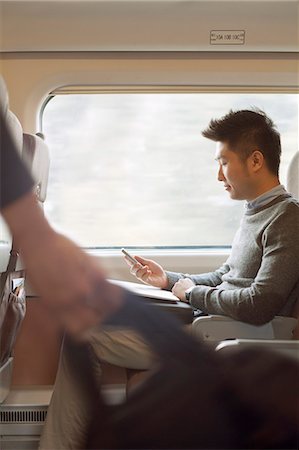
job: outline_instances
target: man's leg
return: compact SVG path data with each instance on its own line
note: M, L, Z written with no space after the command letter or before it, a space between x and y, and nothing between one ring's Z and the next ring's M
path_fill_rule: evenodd
M133 330L124 329L106 328L100 332L94 331L90 333L89 340L98 359L118 366L133 369L149 369L151 366L154 358L148 346L137 332Z
M91 412L91 407L84 395L78 387L63 350L56 379L54 390L48 412L46 421L40 443L40 450L51 450L82 449L85 441L87 422ZM100 360L123 367L135 369L146 369L150 368L154 359L148 347L138 334L130 330L118 330L111 328L100 331L96 330L91 331L88 339L91 344L95 354L94 359L94 369L100 384Z

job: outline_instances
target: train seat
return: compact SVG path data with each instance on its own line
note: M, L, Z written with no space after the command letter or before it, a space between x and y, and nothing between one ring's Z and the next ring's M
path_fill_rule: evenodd
M12 238L2 218L1 219L0 267L1 279L0 308L0 403L5 399L9 391L12 373L13 358L11 352L18 329L25 312L25 293L22 285L24 284L24 273L16 251L12 247ZM0 78L1 102L1 109L5 114L7 125L13 137L16 148L20 155L22 154L23 140L23 132L21 124L17 118L8 108L8 97L3 83ZM14 295L18 291L18 298Z
M43 138L37 135L28 133L23 133L23 157L25 162L31 171L35 181L35 192L38 200L41 206L42 206L46 199L47 188L48 184L48 178L50 162L49 155L49 150L47 145L44 141Z
M238 321L226 316L216 315L212 315L208 316L205 316L195 319L192 325L192 331L193 335L201 337L204 340L216 344L223 340L236 338L243 339L292 339L298 322L297 318L291 317L287 317L277 316L271 321L263 325L259 326L252 325L244 322Z
M12 375L13 359L13 349L20 326L25 314L25 300L26 296L24 287L25 277L24 268L15 248L11 253L12 245L12 241L10 237L10 242L4 246L0 245L1 255L0 253L1 281L4 285L1 296L0 311L0 336L1 340L0 365L0 403L3 402L9 393ZM48 147L40 137L31 134L23 133L22 126L14 114L8 110L7 113L7 122L15 142L17 148L28 167L31 171L35 182L35 190L38 201L42 204L45 200L48 180L49 164L49 154ZM22 283L22 289L19 290L17 296L14 295L15 286L18 282ZM12 257L10 257L10 253L15 257L12 265Z
M8 94L4 80L1 75L0 78L0 113L4 115L4 117L7 113L8 109L8 105L9 101L8 98Z
M265 348L269 350L273 350L283 354L292 358L299 359L299 340L270 340L262 339L264 340L250 339L235 339L233 340L226 340L221 342L217 345L215 349L218 353L220 351L225 353L232 351L237 347L241 349L250 347L254 346L262 349Z
M23 131L22 126L15 114L12 111L8 110L6 116L6 122L9 129L14 140L14 142L18 151L20 155L22 155L23 149Z
M297 151L292 158L288 168L287 175L287 189L295 198L299 200L299 151Z

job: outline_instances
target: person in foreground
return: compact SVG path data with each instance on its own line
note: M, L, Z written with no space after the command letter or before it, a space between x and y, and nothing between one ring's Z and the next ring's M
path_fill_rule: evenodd
M230 113L221 119L211 121L209 127L203 132L204 136L217 142L216 157L219 166L218 179L222 183L232 199L246 200L246 210L239 229L232 245L231 255L223 266L211 273L196 275L167 272L156 262L136 256L139 263L132 266L131 271L136 277L146 283L165 289L172 289L177 297L206 313L223 314L248 323L261 324L271 320L277 314L288 315L298 295L299 267L299 243L298 238L299 204L280 184L278 174L281 150L280 145L280 136L272 122L263 112L256 110L243 110ZM41 450L60 449L81 449L85 441L88 417L90 409L82 392L78 389L68 361L63 351L57 376L53 395L40 445ZM89 337L94 357L94 365L100 374L100 362L104 361L124 367L136 369L147 369L155 366L155 358L142 338L135 332L120 328L108 328L91 332Z

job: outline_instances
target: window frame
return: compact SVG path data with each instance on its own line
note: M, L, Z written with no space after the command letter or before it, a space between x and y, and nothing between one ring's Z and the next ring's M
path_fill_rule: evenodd
M152 93L156 94L163 93L180 93L231 94L299 94L299 86L294 86L246 85L231 86L229 85L215 85L211 86L203 85L171 85L161 84L157 85L147 84L116 84L112 85L99 83L88 85L84 84L64 85L57 87L51 91L42 104L38 115L40 132L43 133L43 117L44 111L48 103L57 95L88 94L141 94ZM166 246L162 245L156 246L141 246L129 245L125 247L131 252L146 254L150 256L161 254L167 257L178 253L182 255L191 255L199 253L203 255L213 255L217 254L222 259L224 255L228 256L232 244L228 245L202 245ZM122 246L113 246L83 247L91 253L96 255L100 254L105 255L117 255Z

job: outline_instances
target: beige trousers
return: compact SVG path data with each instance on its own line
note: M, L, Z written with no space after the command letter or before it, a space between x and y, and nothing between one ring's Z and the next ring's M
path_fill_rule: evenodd
M58 450L83 449L85 438L87 423L91 413L89 404L75 382L73 373L68 365L67 359L62 351L61 357L56 379L53 393L41 439L39 449L42 450ZM154 358L146 344L138 334L130 330L124 330L106 329L99 332L98 330L90 332L89 339L95 354L94 366L100 382L101 369L100 368L100 361L104 361L122 367L136 369L147 369L152 366Z

